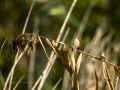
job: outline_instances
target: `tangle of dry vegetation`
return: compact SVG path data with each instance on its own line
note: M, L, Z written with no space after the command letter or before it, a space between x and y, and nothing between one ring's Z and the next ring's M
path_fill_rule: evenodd
M16 54L18 50L23 51L24 50L26 45L28 44L28 54L29 56L31 50L34 54L36 43L37 45L38 40L37 35L25 33L26 34L20 34L14 39L10 45L9 56L9 57L14 54Z

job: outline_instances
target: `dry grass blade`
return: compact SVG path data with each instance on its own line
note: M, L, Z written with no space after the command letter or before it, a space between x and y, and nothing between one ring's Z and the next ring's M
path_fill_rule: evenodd
M65 61L57 47L56 43L54 41L53 40L52 43L56 51L58 57L66 68L70 74L71 78L72 76L72 74L67 63Z
M66 46L63 47L65 62L66 62L68 67L69 67L69 71L71 77L73 73L71 66L69 59L69 58Z
M42 76L40 76L37 80L35 84L34 85L31 90L35 90L35 89L42 78Z
M104 77L106 81L109 88L109 90L114 90L113 84L112 84L110 76L107 68L104 62L102 62L102 65Z
M117 90L118 84L119 76L117 76L115 84L115 90Z
M67 65L65 61L58 48L55 42L53 40L52 43L54 47L59 59L62 61L65 66Z
M63 78L60 78L53 88L52 90L55 90L57 86L58 86L62 79Z
M79 84L78 79L78 75L79 71L82 58L82 54L81 52L76 63L75 68L74 83L75 89L75 90L79 90L79 85L78 82Z
M98 75L97 75L94 63L93 58L92 59L93 65L95 73L96 83L96 90L98 90Z
M67 63L70 68L70 66L69 58L66 46L63 46L64 56L65 60Z
M43 48L44 51L49 61L53 68L55 74L55 70L48 56L44 46L41 39L40 38L39 36L38 39Z
M51 43L47 38L46 41L48 44L52 49L57 56L58 56L58 55L55 49L52 45Z
M120 77L120 72L116 66L113 66L114 69L117 75Z
M8 38L6 38L3 43L0 50L0 57L1 55L2 49L7 39Z
M18 85L24 77L25 76L22 76L13 89L14 90L16 89Z
M74 51L73 49L71 56L72 60L73 69L75 72L75 59L74 55Z

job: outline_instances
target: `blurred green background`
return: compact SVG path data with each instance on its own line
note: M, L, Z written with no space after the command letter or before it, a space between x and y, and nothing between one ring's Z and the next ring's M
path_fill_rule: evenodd
M31 5L32 4L32 0L1 0L0 3L0 45L1 47L6 37L8 39L7 40L1 54L0 59L0 69L5 80L6 80L7 77L12 66L14 62L14 58L15 56L8 58L9 46L13 39L19 34L21 34L25 23L25 21ZM36 19L39 23L38 24L39 35L47 37L56 40L57 37L59 33L61 27L70 8L73 1L74 0L37 0L34 6L30 16L26 30L26 33L33 33L34 24ZM112 41L114 41L116 45L120 48L120 2L119 0L115 1L111 0L97 0L97 1L94 7L93 7L82 35L81 44L80 49L83 50L87 38L88 36L90 41L91 40L95 34L96 29L100 24L102 18L105 17L106 19L105 24L106 22L106 29L102 32L105 32L104 36L108 35L109 32L113 33L112 34ZM74 38L74 34L78 29L78 28L82 21L85 13L92 0L78 0L71 14L64 31L63 34L62 39L68 27L70 27L70 31L65 42L66 44L70 46L71 44L71 39ZM48 62L47 58L40 44L37 44L37 48L35 56L35 61L34 74L33 83L38 79L39 75L41 75ZM59 59L57 59L54 65L54 67L56 71L55 75L52 69L44 85L42 90L51 90L56 83L59 79L61 77L63 77L65 68L64 67ZM25 54L20 61L17 66L13 77L13 82L17 82L23 75L25 75L24 79L21 81L25 82L28 82L28 78L29 62L30 57L26 54ZM27 90L28 86L28 83L20 83L18 87L17 86L17 90ZM48 55L50 55L51 51L51 50L47 44L44 39L42 39L47 51ZM61 90L62 83L60 83L57 90ZM2 90L3 87L1 81L0 84L0 89ZM12 83L13 88L16 83ZM120 65L119 63L118 61L118 65Z

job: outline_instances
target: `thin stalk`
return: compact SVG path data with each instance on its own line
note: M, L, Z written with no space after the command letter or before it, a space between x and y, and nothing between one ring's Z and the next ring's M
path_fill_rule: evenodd
M36 0L33 0L33 2L30 8L28 15L26 19L22 33L23 34L24 34L26 29L29 18L34 5L35 1Z
M42 78L42 76L40 76L37 80L35 84L34 85L31 90L35 90L35 89Z
M14 90L15 90L21 81L24 77L25 76L22 76L13 89Z
M117 76L115 86L115 90L117 90L118 82L119 78L118 74Z
M28 82L33 82L34 72L35 59L35 55L36 47L35 48L34 55L31 51L30 56L29 70L28 78ZM33 32L34 34L37 30L39 25L39 17L36 16L35 19L34 23ZM33 83L28 83L28 90L32 90L31 89L33 85ZM37 33L36 32L36 34L37 34Z
M0 55L1 57L1 53L4 46L7 39L8 38L6 38L3 43L0 50Z
M60 78L53 88L52 90L55 90L57 86L58 86L62 79L63 78Z

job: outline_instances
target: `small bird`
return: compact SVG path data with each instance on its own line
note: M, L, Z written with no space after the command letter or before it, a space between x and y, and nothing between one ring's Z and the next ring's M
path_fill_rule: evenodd
M100 55L101 59L105 59L106 57L106 56L103 51L102 53L101 51Z
M76 38L75 37L73 45L73 49L75 49L79 50L80 43L78 39Z

